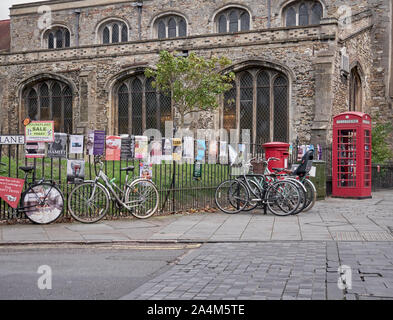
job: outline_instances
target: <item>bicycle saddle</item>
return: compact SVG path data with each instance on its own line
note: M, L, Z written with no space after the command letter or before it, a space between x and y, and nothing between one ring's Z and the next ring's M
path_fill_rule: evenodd
M135 167L134 166L130 166L128 167L122 168L121 171L127 171L125 172L134 171Z
M19 169L27 173L33 171L34 169L34 167L19 167Z

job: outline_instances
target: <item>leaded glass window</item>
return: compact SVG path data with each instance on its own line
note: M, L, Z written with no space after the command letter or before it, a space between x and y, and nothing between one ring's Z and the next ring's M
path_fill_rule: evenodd
M118 134L128 134L141 135L147 129L159 129L164 135L165 121L172 120L172 115L171 98L157 92L152 85L153 79L146 79L143 75L139 75L129 78L121 83L117 91L118 98L117 99L118 104L117 109L117 120Z
M227 21L226 16L225 14L221 14L219 17L218 24L219 22L218 28L218 32L221 33L226 33L227 31Z
M53 80L48 80L36 84L25 89L23 94L25 98L26 115L32 120L54 120L55 132L61 132L72 133L73 114L72 109L72 92L69 86L62 82Z
M274 94L274 132L273 141L280 141L287 142L288 136L288 86L287 79L282 76L278 76L274 82L274 86L273 90Z
M105 27L103 31L103 44L109 44L110 42L110 32L108 27Z
M239 31L238 15L237 11L231 11L229 15L229 32L235 32Z
M308 7L307 6L304 2L299 8L299 25L302 26L307 26L309 23Z
M316 3L312 8L311 20L311 24L313 25L320 24L320 20L322 19L323 9L321 4L320 3Z
M118 24L113 24L112 27L112 43L118 43L119 41L119 28Z
M251 139L253 143L263 143L271 141L278 141L287 142L289 139L288 96L288 90L289 90L287 77L281 72L271 69L253 67L236 74L236 79L232 89L225 93L223 97L223 114L222 127L227 130L234 129L249 129L251 133Z

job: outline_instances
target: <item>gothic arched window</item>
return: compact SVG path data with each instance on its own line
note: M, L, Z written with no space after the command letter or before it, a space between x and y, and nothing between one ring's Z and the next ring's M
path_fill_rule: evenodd
M106 44L126 42L128 41L128 35L129 31L128 27L124 22L120 21L112 21L104 23L100 26L98 30L99 38L101 39L101 43Z
M283 15L285 18L285 26L289 27L296 26L301 26L316 25L320 24L320 22L323 16L323 8L320 2L315 0L314 1L310 0L304 1L298 1L290 3L283 11Z
M250 15L246 10L238 8L228 8L221 12L216 16L216 28L219 33L246 31L250 30Z
M351 71L350 78L350 106L349 111L362 111L363 96L362 83L360 75L358 69L358 67L354 67Z
M172 115L171 98L159 93L152 86L153 79L147 79L142 75L138 75L130 78L122 82L119 86L117 92L117 114L118 134L126 134L141 135L147 129L159 129L164 135L165 121L172 120Z
M183 17L175 15L169 15L158 18L155 22L154 25L155 32L158 39L170 38L183 37L187 36L187 25L186 21Z
M44 35L45 46L49 49L54 49L65 48L70 47L70 34L69 30L63 27L54 27L46 31Z
M236 74L236 79L232 88L224 94L223 109L223 118L222 127L227 130L234 129L249 129L251 133L251 141L258 144L270 141L278 141L287 142L289 139L289 107L288 94L289 87L287 77L281 72L271 69L253 67Z
M58 132L72 133L73 114L72 111L72 92L69 86L62 82L54 80L48 80L36 84L25 89L23 94L25 102L27 116L32 120L53 120L55 125L55 131Z

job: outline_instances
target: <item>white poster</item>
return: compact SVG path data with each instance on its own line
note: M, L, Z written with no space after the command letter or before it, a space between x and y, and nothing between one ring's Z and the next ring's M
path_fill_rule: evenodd
M86 151L88 156L89 155L94 155L93 150L94 152L94 131L90 131L87 136Z
M210 164L214 164L216 163L218 147L217 141L213 140L212 139L209 143L209 147L208 162Z
M230 145L228 145L229 157L230 165L233 165L235 162L237 157L237 153L235 149Z
M183 158L186 160L193 160L194 158L194 139L191 137L187 137L184 137L184 143Z
M74 154L83 154L83 142L84 136L82 135L70 135L70 144L69 153Z
M227 149L228 145L226 141L220 141L220 163L223 164L227 164L228 162L228 158Z
M148 137L146 136L135 136L135 158L138 159L147 159L148 155Z

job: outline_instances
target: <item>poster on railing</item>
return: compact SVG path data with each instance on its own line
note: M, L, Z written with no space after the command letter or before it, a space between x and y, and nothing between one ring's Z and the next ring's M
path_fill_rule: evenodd
M235 149L232 145L228 145L228 153L229 157L230 165L233 165L237 159L237 155L238 155L236 150Z
M215 164L217 161L218 145L217 141L213 140L212 139L209 143L209 147L208 162L210 164Z
M193 161L194 157L194 141L193 137L191 137L187 136L183 138L184 142L183 155L184 160L191 163Z
M134 159L135 155L135 137L127 134L119 136L121 137L121 159L123 160L127 160Z
M172 143L171 139L167 138L163 138L162 141L162 160L165 161L172 161Z
M152 180L153 174L153 164L150 162L140 162L140 177L144 179L151 180Z
M96 155L102 155L104 154L105 146L105 131L101 130L95 130L94 133L94 147L93 154Z
M121 137L119 136L107 136L106 139L106 144L105 159L108 161L119 161L121 156Z
M90 156L94 155L94 131L89 131L87 135L86 148L86 154Z
M25 157L28 158L41 158L45 157L46 150L45 149L46 146L45 143L41 142L37 143L38 142L30 142L25 144Z
M54 141L54 121L32 121L26 126L25 127L25 141L28 142L45 142L49 143Z
M84 136L82 135L70 135L69 153L74 154L83 154L84 148L83 149L84 140Z
M196 160L199 161L204 162L206 149L206 144L205 140L202 140L198 139L197 142L197 151Z
M67 158L67 134L65 133L55 133L55 139L53 143L49 143L48 145L47 156L50 158Z
M162 159L162 144L160 140L155 140L150 143L150 150L149 155L150 153L150 159L153 164L160 164Z
M220 163L223 164L227 164L228 162L228 155L227 151L228 145L226 141L220 141L220 151L219 155Z
M7 177L0 177L0 198L2 199L13 208L17 208L23 189L24 183L24 179L20 179Z
M173 160L176 161L180 161L182 157L182 140L179 138L173 138Z
M69 159L68 161L67 159L67 182L72 184L77 183L83 182L85 175L85 161L83 160L74 160Z
M148 155L148 137L146 136L135 136L135 158L138 159L147 159Z

